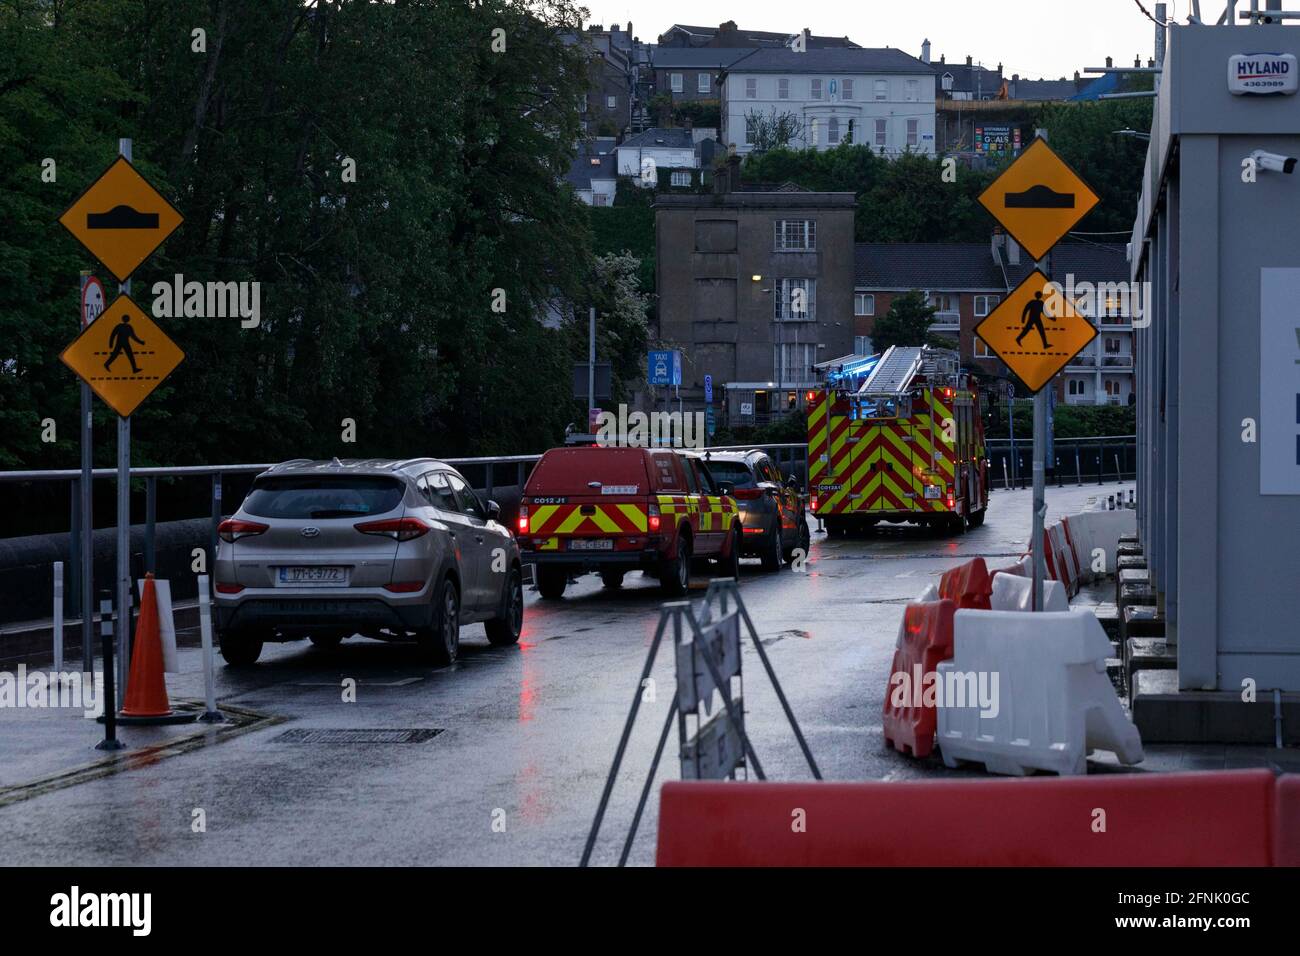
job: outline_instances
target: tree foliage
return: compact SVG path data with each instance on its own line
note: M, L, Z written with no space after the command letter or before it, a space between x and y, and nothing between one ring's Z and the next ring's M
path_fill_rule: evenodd
M752 145L752 154L761 155L772 150L785 149L798 140L804 138L805 126L799 115L792 111L779 111L774 107L766 114L756 109L752 109L745 114L747 137Z
M580 131L575 106L586 80L580 51L559 38L579 20L568 0L404 0L383 4L324 0L33 0L0 8L0 293L0 466L68 466L76 462L77 381L56 357L77 330L77 272L97 266L55 220L112 159L120 136L134 140L134 163L185 215L185 224L134 277L133 296L148 311L152 284L181 272L187 280L261 282L261 327L243 330L234 319L167 319L164 329L188 354L180 368L133 416L133 454L137 464L273 460L292 455L347 456L524 452L546 447L575 413L570 390L573 339L537 320L556 294L580 302L592 292L593 268L588 214L557 181L567 169ZM59 442L41 443L39 422L49 416L59 423ZM97 461L111 460L110 429L100 427ZM356 444L339 443L343 418L356 420ZM41 162L57 162L57 181L41 182ZM356 161L355 183L342 178L346 159ZM112 414L96 400L97 422L107 426ZM195 51L194 29L204 29L206 50ZM492 49L497 28L507 49Z
M929 304L924 294L916 289L893 298L888 313L877 318L872 329L872 346L875 353L882 353L892 346L915 347L932 343L929 331L936 309Z

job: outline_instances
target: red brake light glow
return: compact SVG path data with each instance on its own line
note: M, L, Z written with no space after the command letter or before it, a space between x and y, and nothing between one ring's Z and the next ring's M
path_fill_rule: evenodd
M656 533L660 531L661 521L659 509L657 504L652 503L649 507L648 512L648 531L651 533Z
M215 588L218 593L229 594L239 593L244 589L242 585L230 583L216 583Z
M518 533L523 534L529 533L529 523L528 510L527 506L521 506L519 512L517 522L517 527Z
M747 488L735 489L732 494L734 498L742 500L754 500L760 498L763 493L762 489L756 488Z
M218 535L220 539L228 543L232 543L242 538L265 533L270 528L266 524L239 519L227 519L218 524Z
M388 519L354 524L355 529L365 534L386 536L398 541L405 541L420 537L430 530L429 526L419 519L414 517L405 517L398 519Z
M384 589L390 592L397 593L411 593L420 591L426 583L422 581L409 581L407 582L400 582L384 585Z

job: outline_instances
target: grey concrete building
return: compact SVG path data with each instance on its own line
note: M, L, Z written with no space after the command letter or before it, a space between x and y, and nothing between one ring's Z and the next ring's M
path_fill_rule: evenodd
M809 192L793 185L740 184L739 158L733 156L715 175L713 193L702 195L659 195L655 205L659 337L662 347L683 350L682 406L688 411L703 408L703 377L711 374L721 421L739 425L763 424L805 404L804 392L815 383L814 364L853 351L854 193Z
M1139 532L1164 629L1160 650L1173 670L1139 672L1133 715L1145 738L1273 740L1274 727L1293 737L1300 712L1300 594L1296 539L1300 524L1300 347L1295 306L1300 299L1300 177L1293 172L1300 149L1300 100L1293 80L1300 55L1300 30L1277 25L1170 27L1140 198L1131 244L1132 279L1151 284L1150 325L1138 330ZM1256 706L1243 696L1253 686Z

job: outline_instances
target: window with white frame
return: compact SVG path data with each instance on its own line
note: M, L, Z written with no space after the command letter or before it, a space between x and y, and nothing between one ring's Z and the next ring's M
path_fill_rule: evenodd
M817 351L816 343L787 343L774 346L774 365L773 370L775 382L785 384L807 384L816 381L814 369Z
M776 282L774 308L774 316L777 321L813 321L816 317L816 279L781 279Z
M1082 380L1075 378L1071 378L1067 380L1067 393L1072 396L1079 396L1085 394L1085 384Z
M878 147L883 147L887 145L887 119L879 118L874 120L874 144Z
M810 99L815 100L821 100L823 97L823 81L819 78L814 78L810 80Z
M929 305L939 312L956 312L955 297L949 294L939 293L931 293L929 296Z
M874 294L864 293L855 293L855 301L854 314L857 316L874 316L875 312L875 303Z
M745 126L744 141L746 145L752 145L755 143L756 131L756 121L754 117L745 117Z
M977 317L986 317L996 306L999 301L999 297L995 295L976 295L974 298L974 315Z
M820 145L820 122L818 118L814 117L809 123L807 145L814 148Z
M854 80L851 78L846 78L841 81L841 99L845 101L852 101L854 98Z
M670 179L672 186L682 186L689 187L691 184L691 174L687 171L682 170L672 171Z
M606 100L606 105L608 109L617 109L617 95L607 95Z
M847 123L847 129L845 138L845 142L850 143L850 144L855 142L855 119L849 119Z
M913 79L909 79L905 81L905 101L910 102L916 102L919 98L919 80Z
M840 142L840 134L839 119L835 117L831 117L828 121L828 144L835 145Z
M790 83L789 78L779 78L777 82L777 89L778 99L789 99Z
M918 145L919 141L919 119L912 118L907 120L906 146L910 147L914 147Z
M745 85L745 96L749 99L757 99L757 78L746 78Z
M872 340L870 336L854 336L854 354L861 355L869 355L874 354Z
M711 92L711 74L702 72L697 75L697 92L703 93L707 93Z
M670 88L672 93L679 93L683 92L683 73L670 73Z
M973 352L975 357L980 358L992 358L996 356L989 348L985 342L977 336L974 337Z
M816 251L816 220L806 220L786 219L774 221L775 237L775 251Z
M879 79L874 82L874 99L878 101L883 101L888 99L888 81L883 79Z

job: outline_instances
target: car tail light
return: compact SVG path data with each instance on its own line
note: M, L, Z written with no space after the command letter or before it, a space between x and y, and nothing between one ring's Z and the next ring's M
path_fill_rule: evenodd
M520 506L517 522L517 527L518 533L523 534L529 533L529 523L528 510L527 506Z
M648 531L652 533L660 532L661 520L659 508L657 504L651 503L648 509Z
M950 487L947 493L947 505L949 509L955 509L955 496Z
M398 541L405 541L417 538L427 533L431 529L426 523L416 517L405 517L398 519L388 519L354 524L355 529L365 534L386 536Z
M422 581L410 581L404 582L391 583L384 586L385 590L395 593L410 593L420 591L426 583Z
M226 519L218 525L218 536L227 543L232 543L242 538L262 534L270 528L267 524L237 519Z
M811 507L812 511L816 512L819 507L819 497L815 494L811 496Z
M754 500L760 498L763 494L763 490L756 487L754 488L735 489L732 493L733 497L740 500Z
M747 527L743 529L743 533L750 534L762 534L765 529L758 527Z
M242 585L230 583L216 583L215 588L218 593L229 594L233 594L241 592L244 588Z

